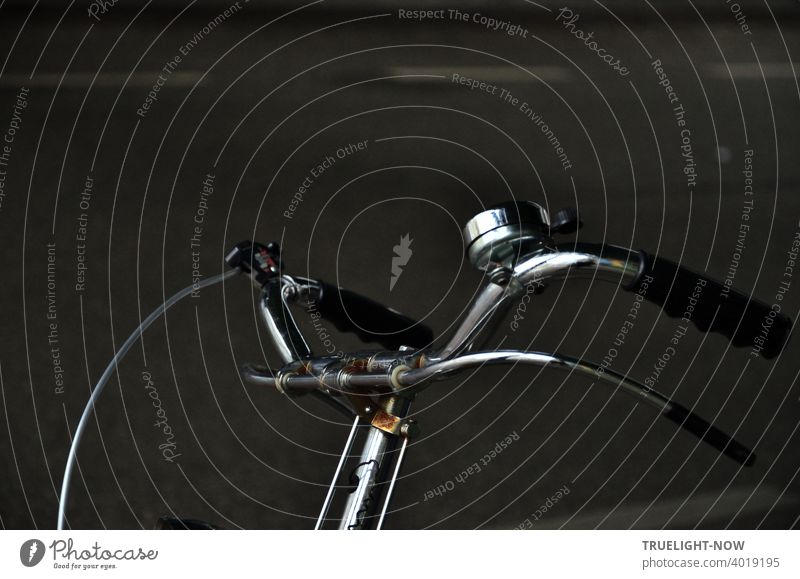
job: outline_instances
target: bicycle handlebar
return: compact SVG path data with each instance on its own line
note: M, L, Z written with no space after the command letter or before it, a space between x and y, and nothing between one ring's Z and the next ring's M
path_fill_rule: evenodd
M510 283L504 288L490 282L474 301L472 307L448 342L439 351L436 358L447 359L472 348L480 334L492 319L499 319L506 308L528 283L568 277L590 276L618 283L627 291L638 293L645 299L661 307L668 316L692 323L701 331L719 333L727 337L735 347L749 347L766 358L776 357L789 340L792 324L790 318L781 312L778 304L770 306L734 289L663 258L656 259L645 252L609 245L579 243L557 246L555 251L543 252L521 260L515 265Z
M296 394L318 391L327 396L335 396L336 391L351 397L358 390L411 397L421 384L464 368L493 363L523 363L558 367L587 375L600 382L610 383L657 408L666 417L739 463L750 466L756 457L751 451L694 413L659 393L609 369L555 354L510 351L474 352L480 336L520 297L527 283L587 274L614 282L663 308L667 315L693 323L701 330L718 332L730 338L734 346L756 346L767 359L776 356L790 336L791 320L772 307L663 258L655 259L646 253L610 245L584 244L542 246L516 260L492 264L490 249L480 248L489 255L489 281L480 292L450 339L439 348L432 348L432 330L387 307L355 293L321 281L287 276L276 270L258 273L258 284L263 286L262 314L287 366L275 373L247 367L242 372L250 382L275 386L283 392ZM363 341L373 340L394 351L381 354L382 362L374 366L372 358L354 355L314 358L288 310L288 300L305 296L307 308L332 322L341 331L354 331ZM364 410L370 406L365 402L354 411L369 421L374 416ZM771 318L770 330L765 337L761 332ZM410 354L402 345L418 350Z
M272 386L287 395L312 394L349 417L351 409L356 418L316 526L324 521L336 481L359 424L371 425L359 465L352 471L359 483L350 496L339 529L364 528L367 515L375 509L373 493L377 488L378 474L393 444L402 436L404 449L417 428L407 412L416 394L435 380L445 378L457 371L492 364L531 364L574 372L627 393L656 408L660 414L740 464L751 466L756 454L684 406L610 368L556 354L507 350L475 352L480 339L526 291L529 283L583 275L605 279L661 307L665 313L687 325L691 322L702 331L722 333L737 347L750 346L766 358L776 357L789 339L792 323L777 304L769 306L733 289L729 278L722 284L663 258L655 258L642 251L597 244L554 245L552 235L575 232L581 225L577 209L560 210L551 221L543 206L527 201L514 201L487 208L467 222L463 232L469 261L486 275L487 281L449 339L435 347L428 328L372 300L320 281L284 275L278 246L240 243L225 260L248 274L262 290L261 312L285 365L275 372L255 366L242 367L242 376L251 383ZM305 296L307 308L330 321L338 330L355 332L363 341L377 341L392 351L313 356L289 309L289 302ZM389 488L390 495L402 460L402 449ZM380 518L387 512L388 496Z

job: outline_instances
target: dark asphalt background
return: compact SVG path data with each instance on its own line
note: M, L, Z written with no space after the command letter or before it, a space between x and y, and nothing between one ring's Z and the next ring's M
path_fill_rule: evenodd
M791 63L800 51L796 2L740 3L751 33L744 34L726 3L567 3L604 49L622 59L631 74L621 77L555 20L560 4L513 2L505 11L478 1L461 6L527 28L527 39L448 19L422 23L398 18L396 3L324 3L294 12L292 5L248 3L196 43L165 81L145 117L137 115L161 69L228 4L136 6L122 1L96 22L87 15L87 3L0 6L0 133L6 135L21 86L30 90L12 143L1 208L0 365L2 376L0 523L5 528L52 528L70 438L92 386L121 342L164 298L193 282L191 239L207 173L214 175L197 256L203 277L219 273L225 251L242 238L281 242L288 272L331 280L424 320L439 333L447 332L481 284L481 277L463 257L460 227L484 206L514 197L536 201L552 209L577 205L585 224L578 239L641 247L722 280L729 269L742 222L744 150L752 148L755 196L734 286L772 304L782 279L800 215L798 144L800 89ZM798 341L773 361L751 358L749 349L731 349L724 337L691 331L681 340L657 387L756 449L756 465L743 469L631 399L578 378L527 369L488 370L440 383L420 396L415 408L423 435L411 445L387 528L511 528L530 520L535 528L789 528L799 526ZM242 384L236 368L244 362L279 364L254 313L255 290L243 279L234 279L175 306L130 353L104 393L82 447L68 520L74 528L150 528L163 513L201 518L229 528L311 528L349 429L327 408ZM517 332L504 320L493 343L603 359L631 307L633 297L613 285L571 279L534 298ZM643 380L667 346L678 324L647 303L612 367ZM564 171L545 136L519 109L496 96L450 82L454 72L503 87L542 116L568 153L573 168ZM686 111L698 176L692 195L687 190L680 131L650 62L660 59ZM338 160L314 181L290 220L283 215L310 170L344 146L364 141L366 148ZM180 456L169 462L158 448L166 441L141 374L149 371ZM389 283L393 248L408 233L414 253L391 293ZM87 213L85 290L76 292L80 213ZM519 438L462 483L455 479L513 432ZM48 319L48 243L55 243L55 320ZM50 323L56 324L64 391L54 383ZM800 279L795 276L781 306L794 319L800 302ZM327 326L336 349L355 350L362 343ZM80 208L87 176L94 180L88 208ZM311 347L325 351L307 317Z

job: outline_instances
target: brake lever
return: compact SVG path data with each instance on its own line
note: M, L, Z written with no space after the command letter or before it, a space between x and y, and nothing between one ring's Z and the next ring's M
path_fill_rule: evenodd
M240 270L250 276L254 284L258 287L262 287L270 280L280 275L282 265L279 244L272 242L266 245L246 240L236 244L226 256L224 261L231 267Z

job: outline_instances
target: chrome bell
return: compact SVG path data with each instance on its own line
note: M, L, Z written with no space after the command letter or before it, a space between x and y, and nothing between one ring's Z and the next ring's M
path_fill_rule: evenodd
M522 257L526 257L542 250L550 240L550 219L545 209L536 203L529 201L513 201L496 205L472 217L466 224L463 231L468 256L471 263L480 270L487 271L500 267L512 268Z

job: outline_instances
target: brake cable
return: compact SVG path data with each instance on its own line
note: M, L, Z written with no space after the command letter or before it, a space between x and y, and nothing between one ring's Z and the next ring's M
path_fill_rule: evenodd
M57 530L64 530L66 519L66 511L69 495L70 484L74 467L77 461L77 451L96 403L103 391L105 386L122 359L147 328L173 305L188 295L201 289L224 281L242 272L242 269L232 269L184 288L165 301L149 315L143 321L125 341L111 360L95 386L84 409L72 439L63 478L59 502Z

